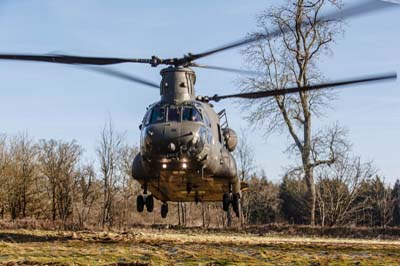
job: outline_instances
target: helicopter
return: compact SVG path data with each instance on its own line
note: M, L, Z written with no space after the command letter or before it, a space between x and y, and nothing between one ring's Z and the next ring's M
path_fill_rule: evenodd
M197 64L195 60L231 49L241 47L264 39L277 37L282 34L282 29L275 29L267 35L261 34L239 40L202 53L188 53L182 57L162 59L156 56L147 59L133 58L92 57L57 54L34 55L30 54L0 54L0 59L44 62L82 66L86 69L160 89L160 100L150 105L147 109L139 128L141 132L140 141L140 151L132 161L132 175L142 186L143 194L137 196L136 207L138 212L143 212L145 208L151 213L154 208L154 199L161 201L161 217L168 217L168 202L201 202L222 201L222 209L227 212L231 206L236 216L240 216L242 190L246 189L247 185L239 181L237 166L233 153L238 143L238 134L229 127L226 110L216 111L212 103L234 98L255 99L309 91L393 80L397 78L397 73L387 73L370 75L318 84L311 84L301 87L278 88L271 90L224 95L202 96L195 93L196 75L193 68L205 68L245 74L249 74L249 71ZM160 71L162 79L159 84L103 66L123 63L134 63L147 64L153 67L163 65L168 66ZM320 19L329 20L350 18L396 6L395 3L370 0L336 12L329 13Z

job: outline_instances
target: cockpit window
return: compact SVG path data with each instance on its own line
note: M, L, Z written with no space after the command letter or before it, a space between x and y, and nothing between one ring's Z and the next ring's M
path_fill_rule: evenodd
M163 107L155 107L152 111L150 121L151 124L154 123L164 122L165 120L165 108Z
M202 121L202 117L198 110L192 107L184 107L183 112L182 120L185 121L191 121L200 122Z
M148 125L150 122L152 111L151 109L150 111L146 111L148 112L146 113L144 118L143 121L145 125Z
M192 106L186 106L182 107L178 106L173 105L169 106L162 106L164 107L157 106L152 109L145 117L145 125L163 122L171 122L175 121L176 122L185 121L202 122L203 120L202 115L198 109Z
M168 121L171 122L169 121L174 121L178 122L180 121L180 117L181 111L180 113L180 108L174 106L170 106L169 108L168 106Z

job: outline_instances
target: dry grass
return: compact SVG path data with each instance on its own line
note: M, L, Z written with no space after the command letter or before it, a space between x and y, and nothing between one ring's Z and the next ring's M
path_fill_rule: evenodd
M138 230L121 233L99 232L64 232L21 230L0 230L0 265L315 265L400 265L400 241L392 241L310 238L248 235L236 233L194 233L169 230Z

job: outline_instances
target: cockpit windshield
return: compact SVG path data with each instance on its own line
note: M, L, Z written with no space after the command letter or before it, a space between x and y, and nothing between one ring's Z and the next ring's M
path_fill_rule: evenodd
M154 107L152 111L149 123L151 124L155 123L164 122L166 117L165 114L165 108L163 107Z
M196 107L190 106L183 106L183 107L171 105L172 106L157 106L152 109L149 114L145 120L147 124L151 124L163 122L178 122L183 121L202 122L203 120L202 115Z
M182 120L185 121L191 121L200 122L202 121L202 117L198 110L192 107L184 107L183 110Z
M181 118L181 108L174 106L169 106L168 109L168 121L174 121L179 122Z

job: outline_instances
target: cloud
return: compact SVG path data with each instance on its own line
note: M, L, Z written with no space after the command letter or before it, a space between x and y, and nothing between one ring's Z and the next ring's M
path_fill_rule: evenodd
M382 0L380 1L387 2L388 2L396 4L400 4L400 0Z

